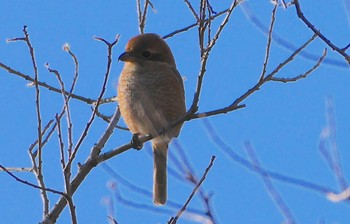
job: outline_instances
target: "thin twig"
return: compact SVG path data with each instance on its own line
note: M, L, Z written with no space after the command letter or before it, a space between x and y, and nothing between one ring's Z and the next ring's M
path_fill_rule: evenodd
M108 50L107 59L107 66L106 70L105 75L99 96L96 103L95 108L89 120L86 125L86 126L77 142L72 154L70 157L67 165L71 166L70 165L73 161L80 147L88 133L89 130L96 116L96 112L100 104L100 100L101 100L106 90L106 87L110 72L112 61L112 50L114 46L118 43L120 35L117 35L115 39L112 43L110 43L104 39L99 37L95 37L96 40L104 42L107 46L107 52Z
M70 190L70 196L72 196L76 191L85 178L91 171L94 167L98 165L99 161L96 158L100 153L102 149L112 134L116 124L118 123L120 116L120 112L117 106L115 112L106 130L101 137L95 146L91 150L90 156L84 164L80 165L79 171L76 175L71 182L69 186ZM50 212L44 219L42 223L46 224L55 223L57 219L67 204L66 198L61 197L54 207Z
M337 194L332 192L329 192L327 195L327 199L333 202L337 202L348 201L350 198L350 188L348 188L343 191Z
M147 12L148 10L148 6L149 0L145 0L145 2L142 14L141 20L139 24L140 33L143 34L144 32L145 25L146 21Z
M243 104L241 104L244 100L254 93L260 89L262 85L269 81L276 81L278 80L274 80L274 75L275 75L285 66L289 63L304 49L318 36L314 34L313 36L294 52L286 60L281 63L268 75L262 80L261 80L257 83L251 88L238 98L231 104L228 106L224 108L214 110L206 112L197 113L191 116L189 120L211 116L219 114L231 112L231 111L243 108L246 106Z
M177 156L170 156L170 160L178 167L179 171L179 173L184 174L181 176L185 176L185 179L190 183L194 185L198 185L198 179L196 174L183 148L179 142L175 138L171 143L175 146L176 150L170 150L169 153L176 152L176 153L180 158L175 157ZM211 223L218 223L215 219L213 210L211 207L211 195L206 193L203 189L199 189L199 196L202 201L204 205L206 210L205 213L207 217L206 218L208 221L209 219ZM173 173L168 172L171 174Z
M173 214L174 210L173 209L156 207L156 206L139 202L138 200L129 200L124 197L118 189L116 186L113 191L113 196L115 200L119 203L131 208L135 209L139 210L137 211L143 210L157 214L162 213L168 215Z
M197 79L197 83L196 90L194 95L193 100L188 113L190 114L194 114L198 109L199 98L201 93L203 79L204 75L205 75L207 62L211 49L215 46L216 42L220 35L223 29L227 23L230 17L232 12L234 9L238 4L236 0L234 0L231 5L224 19L213 38L205 49L204 48L203 44L204 40L204 34L205 30L204 29L205 13L205 9L201 9L202 13L201 11L200 17L201 19L199 25L199 35L201 54L201 66L199 74ZM201 3L202 1L205 6L206 1L202 0ZM201 7L204 8L204 6Z
M42 190L40 191L50 192L52 193L61 195L66 198L66 194L62 192L49 188L45 188L45 189L42 187L34 184L27 181L23 180L12 173L6 168L0 164L0 169L4 171L17 181L24 184L37 189Z
M43 129L41 136L44 136L46 132L50 127L54 120L55 119L51 119L45 126ZM46 137L47 138L44 138L42 142L42 146L44 146L48 141L48 136L50 136L52 134L53 130L51 129L48 133ZM36 139L35 142L32 143L29 148L29 151L33 151L34 147L38 144L38 139ZM37 155L37 152L33 152L33 154Z
M73 147L73 128L71 120L70 110L69 105L69 101L76 85L77 80L79 75L79 62L76 56L70 49L69 45L67 43L64 47L64 50L67 51L72 58L74 62L75 68L73 80L71 86L68 97L64 97L65 107L67 120L68 132L68 141L69 145L68 146L68 151L70 157ZM64 85L61 86L64 88ZM65 93L64 89L63 90Z
M0 168L0 171L4 171L6 170L10 172L33 172L33 168L31 167L32 168L18 167L7 167L4 169Z
M163 35L163 39L166 39L174 36L183 32L185 32L199 25L199 24L198 20L197 22L182 28L172 32L164 36ZM222 15L228 12L229 9L224 9L226 10L221 11L213 16L207 19L205 19L205 22L207 22L207 20L213 20Z
M64 104L64 109L67 120L67 127L68 133L67 131L68 137L68 155L71 156L72 152L73 145L72 126L70 110L69 103L69 96L65 95L67 94L62 94L67 91L65 91L65 85L58 71L50 68L48 64L46 64L46 66L49 72L54 74L56 77L60 86Z
M67 197L66 199L68 203L68 206L70 210L72 224L77 224L77 222L78 224L75 210L75 206L73 202L72 197Z
M216 14L216 10L215 12L213 8L212 6L213 5L211 5L209 0L207 0L207 7L211 14Z
M56 120L57 132L59 144L60 152L61 156L60 157L61 159L62 171L65 169L66 165L65 160L64 145L62 137L61 125L59 116L58 115L57 113L56 115Z
M251 8L248 1L245 1L244 3L240 5L241 7L240 8L248 20L260 31L265 35L268 36L268 33L269 29L264 23L259 16L256 15ZM291 52L294 52L298 47L293 44L280 35L275 31L273 34L273 42L280 46L281 47ZM326 58L324 62L323 63L333 66L344 68L348 68L349 67L348 63L341 60L330 58ZM314 54L313 52L304 50L304 51L299 54L299 56L305 59L312 61L317 61L319 57L319 56ZM290 1L287 5L287 7L291 5Z
M111 177L117 181L118 185L118 186L122 186L130 190L131 191L148 198L152 198L152 192L147 189L146 189L141 186L131 182L121 175L111 167L105 162L101 164L101 168L107 172ZM131 202L120 195L121 199L117 194L118 201L120 198L120 201L124 204L130 207L146 210L152 212L167 214L173 214L173 211L177 210L182 207L182 205L173 201L169 200L167 202L167 207L172 209L167 210L161 209L158 207L151 206L140 203L135 203ZM189 208L187 211L199 216L204 216L207 214L206 213L197 209L195 209ZM116 194L117 192L112 191Z
M326 100L326 113L327 123L326 127L322 131L320 136L319 145L319 149L321 153L334 175L339 186L341 190L345 191L348 187L347 181L345 180L344 173L341 162L339 152L337 145L336 134L336 127L333 100L330 96Z
M168 223L170 224L174 224L178 222L177 221L186 210L188 205L198 190L199 188L206 178L206 177L210 170L213 165L213 163L216 157L214 156L212 156L209 164L201 178L198 183L195 187L187 200L183 206L178 212L175 217L171 217L171 218Z
M317 35L318 36L330 47L335 51L342 55L349 65L350 63L350 56L345 52L347 49L349 45L346 47L342 49L338 47L335 45L320 32L304 15L301 9L299 2L299 0L294 0L294 3L298 17Z
M275 18L277 10L277 6L279 6L276 4L273 9L271 18L270 27L268 33L267 43L266 47L265 58L263 65L262 73L261 73L260 77L259 81L260 80L264 79L265 73L266 75L267 65L269 61L270 52L272 37L273 30L275 22Z
M11 74L17 75L18 76L22 78L31 82L32 83L28 86L31 86L36 83L40 86L57 93L61 93L61 91L60 89L47 84L44 82L38 81L40 80L35 81L35 79L18 71L17 71L6 65L0 62L0 68L2 68ZM66 95L70 95L73 98L79 100L88 104L92 104L97 101L96 100L89 98L84 97L79 95L73 94L68 93L70 92L65 92Z
M177 150L169 150L170 155L174 154L174 156L171 156L170 159L176 166L179 171L180 174L182 174L181 176L188 180L193 178L189 177L191 176L189 175L196 176L195 172L190 163L187 156L186 156L184 151L181 145L177 139L173 139L172 143L176 149ZM176 157L174 152L176 152ZM179 157L181 158L176 158Z
M293 185L297 186L317 192L323 195L326 195L332 192L337 192L330 188L315 184L311 182L299 179L282 174L267 170L260 166L258 170L248 161L244 158L238 154L227 144L224 141L219 135L208 119L202 119L204 127L212 141L227 155L235 162L246 168L251 171L256 172L261 172L266 173L270 177L276 180Z
M96 111L96 116L101 118L103 120L108 123L110 122L111 116L107 116L98 111L99 107ZM124 127L122 126L116 125L116 128L124 131L128 131L130 130L126 127ZM92 108L92 110L94 109L96 108Z
M38 127L37 125L38 145L38 153L37 155L38 159L37 164L35 158L36 157L32 157L33 167L34 172L39 185L42 189L40 190L43 203L43 215L47 214L49 210L49 201L46 190L44 179L43 171L42 152L43 147L42 142L42 123L40 101L40 91L38 83L39 76L35 56L34 49L29 38L29 34L27 30L27 26L24 26L23 30L24 36L23 38L18 38L18 40L22 40L26 42L30 55L34 72L35 97L36 113L37 117L37 121Z
M62 95L64 104L63 109L64 113L66 116L67 123L68 145L68 158L70 158L72 154L73 143L71 115L70 114L69 99L67 95L63 94L65 91L64 83L58 71L50 68L48 64L46 64L46 66L49 72L55 74L61 88ZM65 163L63 142L61 134L61 128L60 119L56 114L56 119L58 130L58 135L60 144L61 154L61 163L63 166L63 174L64 178L65 188L67 195L70 195L70 190L69 186L71 175L71 164L73 163ZM69 201L73 200L71 199L71 197Z
M197 22L199 21L199 17L195 10L194 9L192 5L189 1L190 0L184 0L184 1L195 18Z
M68 161L68 163L66 163L64 157L63 144L60 127L60 119L56 114L56 120L58 129L61 152L61 162L64 166L62 167L66 192L69 196L70 194L70 190L69 186L70 180L72 174L71 171L71 165L73 164ZM68 158L70 158L72 154L73 146L72 122L71 119L69 103L69 99L67 95L63 94L62 95L64 104L63 109L65 115L66 115L67 120L68 148ZM51 69L48 65L46 66L49 71L49 72L54 73L57 79L59 84L61 87L61 92L64 93L65 91L64 83L61 77L61 76L57 70ZM70 201L72 200L70 197ZM70 202L71 204L74 202Z
M142 35L144 33L145 25L147 16L148 6L149 6L149 4L154 11L154 7L153 4L149 1L151 0L145 0L144 6L142 11L141 6L141 0L137 0L137 9L138 15L139 31Z
M68 52L68 54L72 57L74 64L75 68L74 71L74 75L70 90L69 91L70 95L69 93L68 98L70 98L73 92L76 85L79 74L79 62L76 56L71 50L69 44L65 44L63 48L64 50L64 51Z
M295 219L290 209L284 201L283 199L277 190L274 186L269 175L262 170L261 169L262 166L258 159L250 142L246 142L245 144L245 148L250 159L252 164L257 171L260 175L263 181L268 192L279 209L286 219L287 220L282 223L291 224L296 223Z
M322 55L314 66L310 69L304 73L294 77L290 78L285 78L273 77L272 76L271 81L284 82L282 83L294 82L307 77L315 70L319 67L324 60L327 54L327 49L324 49L324 51Z

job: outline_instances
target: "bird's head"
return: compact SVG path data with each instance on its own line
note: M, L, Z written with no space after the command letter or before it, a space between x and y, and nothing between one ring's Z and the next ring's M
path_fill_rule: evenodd
M118 59L125 62L140 63L144 61L150 61L167 63L168 64L175 67L175 61L171 51L169 47L166 43L161 37L156 34L152 33L146 33L148 34L143 34L136 36L129 40L125 48L125 52L120 55Z

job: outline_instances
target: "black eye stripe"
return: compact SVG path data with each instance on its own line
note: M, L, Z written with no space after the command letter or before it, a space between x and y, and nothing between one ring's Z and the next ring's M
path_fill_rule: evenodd
M145 52L142 52L142 56L146 57L147 58L151 56L151 52L147 51L143 51Z

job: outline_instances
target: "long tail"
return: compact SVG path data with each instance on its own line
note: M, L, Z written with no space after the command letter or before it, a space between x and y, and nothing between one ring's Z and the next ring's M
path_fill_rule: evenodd
M153 144L154 164L154 169L153 190L153 196L154 204L159 205L163 205L166 203L167 199L167 164L168 144L166 143L155 143L157 144Z

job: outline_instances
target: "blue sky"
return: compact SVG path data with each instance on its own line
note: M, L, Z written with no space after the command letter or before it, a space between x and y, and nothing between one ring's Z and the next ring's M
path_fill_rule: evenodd
M317 39L304 51L320 57L325 47L329 50L324 63L308 77L297 82L285 84L274 82L268 83L243 102L247 107L230 113L207 118L220 136L233 151L248 159L243 143L250 140L262 165L267 169L333 189L339 190L337 182L317 148L321 131L326 125L325 101L330 95L334 100L337 144L346 178L349 167L350 130L349 73L345 60L326 46L321 40ZM27 25L36 56L40 80L57 87L57 79L45 69L44 64L49 63L51 68L59 70L68 87L74 75L74 65L71 58L61 47L68 42L79 60L79 76L75 93L92 98L97 98L101 88L106 66L106 47L103 43L93 40L94 35L113 41L116 34L121 34L120 40L113 50L113 63L105 97L115 96L118 77L123 65L117 58L121 54L128 39L138 34L137 18L135 1L109 1L100 2L94 1L57 1L24 3L20 1L3 1L0 16L0 62L31 76L33 72L28 51L24 42L6 43L6 39L23 36L23 26ZM265 188L260 176L232 160L211 140L201 118L185 123L177 141L185 153L198 178L202 175L213 154L217 158L203 185L204 192L212 194L211 203L216 220L220 223L281 223L284 219ZM203 112L226 107L256 83L260 75L265 54L267 38L258 22L268 27L273 6L269 1L248 1L234 11L217 44L210 54L198 111ZM119 223L165 223L178 210L168 206L162 208L154 207L150 197L134 192L104 166L97 166L74 195L79 223L108 223L105 201L113 201L113 215ZM0 164L6 167L31 167L27 150L36 138L35 88L27 87L27 81L0 69L0 98L3 105L0 118L1 125L0 134ZM275 186L290 209L297 223L349 223L348 203L332 203L319 193L273 180ZM0 173L1 217L3 223L38 223L42 217L42 207L39 191L19 183L5 173ZM348 0L331 3L321 0L316 3L299 0L305 16L340 49L348 44L350 34ZM268 68L268 74L293 52L289 45L299 47L313 35L297 16L294 7L286 9L278 8L274 33L283 41L273 40ZM185 78L186 100L189 107L195 90L200 64L197 27L166 40L173 52L179 71ZM131 150L109 160L106 164L121 176L137 186L152 191L152 159L150 155L150 147L147 143L142 151ZM153 1L156 12L149 11L146 24L146 32L155 32L162 36L196 22L183 1L170 1L166 3ZM57 133L44 150L44 173L48 187L62 190L64 185L60 166ZM43 123L48 122L62 107L62 96L42 88L41 96ZM98 117L78 154L74 167L85 161L91 149L108 125ZM78 139L91 113L90 105L72 99L71 105L74 128L74 141ZM169 175L169 201L183 204L195 186ZM303 73L316 63L313 59L299 56L278 73L276 77L293 77ZM131 135L125 131L116 130L103 151L110 150L129 142ZM119 193L127 200L145 205L142 209L128 206L117 199L110 187L115 182ZM229 7L229 0L219 2L211 1L214 11L220 11ZM205 211L202 201L197 195L188 207ZM101 111L107 115L113 114L116 103L101 106ZM58 223L71 223L67 208L59 218ZM22 178L36 184L32 173L15 173ZM178 145L171 144L172 155L178 155ZM51 207L57 200L57 195L49 194ZM221 22L223 17L219 17L213 24L214 31ZM184 217L179 223L199 223ZM170 168L181 174L170 158ZM256 20L247 16L248 8L254 13ZM194 8L199 4L193 1Z

